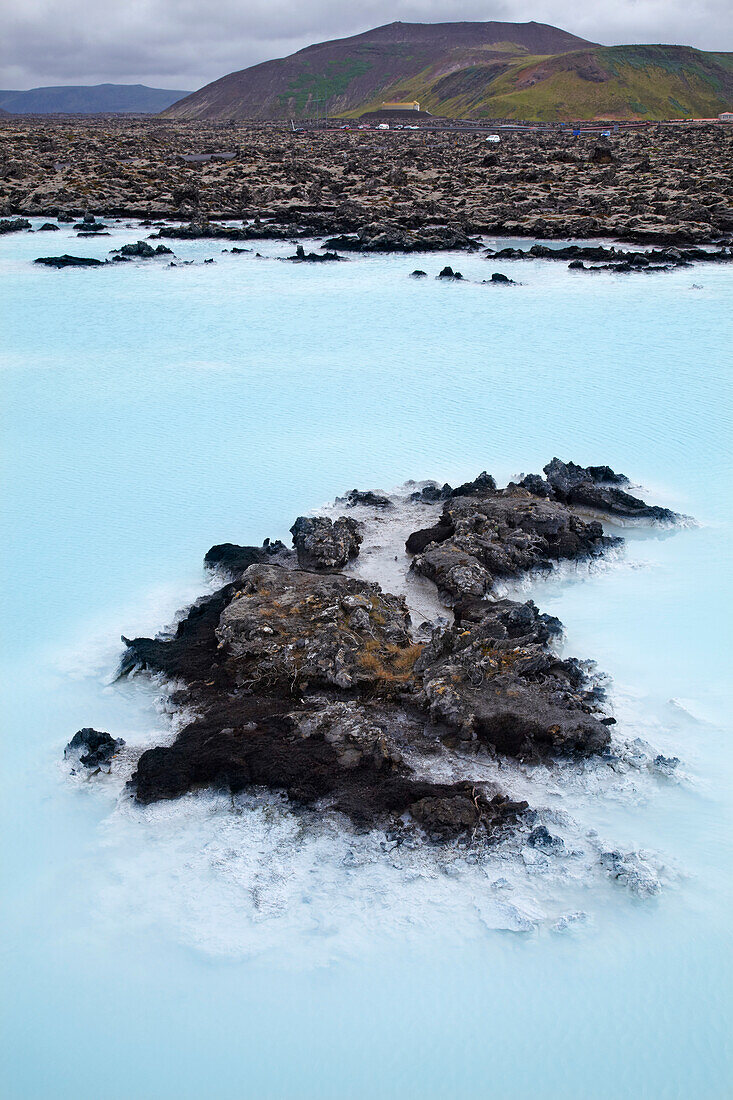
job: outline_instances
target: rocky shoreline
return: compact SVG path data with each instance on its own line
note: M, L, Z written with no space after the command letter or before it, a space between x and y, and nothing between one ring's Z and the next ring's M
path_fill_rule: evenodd
M499 490L488 473L456 489L429 483L412 493L406 504L430 522L410 532L405 548L412 575L429 585L442 612L416 626L403 593L393 594L356 571L365 548L365 522L352 514L299 517L292 526L293 548L267 540L260 548L223 544L209 550L205 564L227 583L189 608L171 634L125 640L120 678L146 671L170 684L173 707L188 718L172 743L143 751L131 780L133 796L141 803L172 799L205 787L235 792L262 787L285 794L293 806L343 814L356 829L382 828L436 843L463 837L478 842L494 841L532 817L530 805L473 776L452 784L434 779L436 762L484 756L527 762L609 757L612 725L603 692L588 663L557 653L561 623L528 602L503 598L499 589L508 581L570 561L583 561L603 554L622 540L605 534L599 516L625 521L673 524L680 518L629 493L627 479L605 466L583 467L553 459L543 471ZM84 768L107 767L122 744L104 732L80 730L66 750ZM353 490L341 503L341 511L383 517L399 505L384 495Z
M612 134L609 139L571 137L567 132L507 133L489 149L481 135L472 133L323 131L295 134L278 125L186 123L160 119L51 119L11 117L0 119L0 218L51 216L73 221L91 210L95 215L194 222L244 220L247 236L223 226L210 236L232 239L323 237L352 241L360 251L420 251L474 249L480 236L578 239L604 237L660 246L730 245L733 236L733 128L719 125L660 125ZM193 163L184 160L185 155L227 149L227 159Z

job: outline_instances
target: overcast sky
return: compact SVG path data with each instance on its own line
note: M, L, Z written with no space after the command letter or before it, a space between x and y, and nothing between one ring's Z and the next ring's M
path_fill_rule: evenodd
M346 0L124 0L120 3L101 3L97 0L0 0L0 88L10 89L59 84L132 83L191 90L228 73L271 58L284 56L311 43L354 34L394 20L431 22L465 20L536 21L550 23L588 39L610 45L633 42L687 44L710 50L733 51L733 3L729 0L588 0L583 5L573 0L362 0L353 6Z

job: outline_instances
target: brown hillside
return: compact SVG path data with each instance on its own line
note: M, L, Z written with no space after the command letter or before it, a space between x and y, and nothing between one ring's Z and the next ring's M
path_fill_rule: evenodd
M395 22L352 37L310 46L286 58L270 61L227 75L177 102L164 112L165 117L184 119L242 119L299 117L313 111L317 102L333 114L349 112L388 96L390 88L416 78L428 67L433 75L446 75L472 64L503 60L515 62L523 57L559 54L593 45L587 41L555 27L539 23L473 22L426 24Z

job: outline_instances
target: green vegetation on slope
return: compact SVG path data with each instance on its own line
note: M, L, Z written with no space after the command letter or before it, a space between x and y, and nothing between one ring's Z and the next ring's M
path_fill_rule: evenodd
M319 72L312 71L309 66L296 78L290 81L286 91L278 96L280 106L285 109L293 108L299 113L303 111L308 103L315 101L326 101L343 94L354 79L367 73L372 68L371 61L352 58L340 60L330 60L326 62L323 70Z
M646 46L602 47L547 57L502 58L483 64L453 65L452 71L438 74L434 65L408 80L398 82L388 89L390 98L419 100L426 111L447 117L524 119L539 121L558 121L586 118L659 119L715 116L733 103L733 55L706 53L686 47ZM348 113L353 116L381 105L376 97Z
M469 118L507 118L546 121L570 121L583 118L661 119L715 116L733 105L733 55L699 51L687 46L641 45L602 47L542 24L462 23L423 24L395 23L345 39L316 44L283 59L263 63L219 79L169 109L166 116L185 118L283 118L312 115L314 109L352 118L381 107L385 100L415 101L433 115Z
M536 119L546 121L574 118L608 117L657 119L713 116L725 109L733 88L733 58L674 47L616 47L599 49L583 54L571 54L554 59L547 76L538 71L536 83L529 84L526 66L519 66L492 83L483 109L488 116ZM598 69L591 80L581 74L590 60L596 63Z

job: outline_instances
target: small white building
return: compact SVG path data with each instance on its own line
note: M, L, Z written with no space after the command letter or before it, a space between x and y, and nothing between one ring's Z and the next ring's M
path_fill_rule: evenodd
M722 122L733 122L733 111L730 111L721 113L718 117L718 120Z

